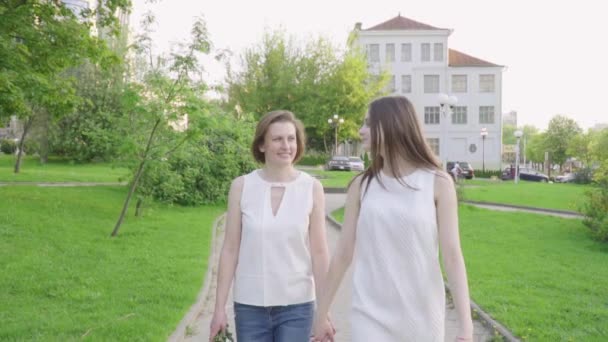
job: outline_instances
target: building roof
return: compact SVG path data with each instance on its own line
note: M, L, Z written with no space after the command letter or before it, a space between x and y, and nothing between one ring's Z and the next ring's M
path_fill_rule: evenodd
M370 28L365 29L362 31L370 31L393 30L443 30L445 29L435 27L422 23L413 20L405 17L402 17L399 13L399 15L391 19L380 24L374 26Z
M452 67L502 67L502 66L471 56L453 49L449 49L449 66Z

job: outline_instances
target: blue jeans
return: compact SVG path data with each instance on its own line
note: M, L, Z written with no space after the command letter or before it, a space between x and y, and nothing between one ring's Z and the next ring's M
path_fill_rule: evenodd
M273 306L267 307L247 305L234 302L234 307L235 313L236 335L238 342L306 342L310 340L314 310L314 302L310 302L284 306Z

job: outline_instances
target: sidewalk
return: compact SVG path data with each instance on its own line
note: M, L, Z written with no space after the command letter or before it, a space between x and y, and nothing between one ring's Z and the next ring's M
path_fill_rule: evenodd
M215 298L217 267L220 247L223 240L223 229L219 229L216 236L216 242L217 246L213 264L209 267L213 267L210 287L204 302L203 309L197 316L195 321L187 326L185 338L177 340L184 341L208 341L210 320L213 313ZM352 266L347 272L334 300L331 311L331 316L337 331L335 342L351 342L350 323L350 310L352 275ZM457 319L456 312L449 303L446 308L446 332L445 341L454 341L457 333ZM326 194L326 213L330 213L334 210L344 205L345 194ZM333 223L327 220L327 234L329 249L332 254L338 240L340 232ZM493 334L479 322L474 321L475 336L474 341L488 341ZM231 301L232 293L230 293L227 307L230 329L234 333L234 314Z

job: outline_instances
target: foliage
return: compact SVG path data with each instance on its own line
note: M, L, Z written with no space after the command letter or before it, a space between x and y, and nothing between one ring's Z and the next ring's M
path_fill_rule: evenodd
M303 165L312 166L323 165L329 160L330 156L329 154L312 150L307 150L305 154L300 160L297 165Z
M222 330L214 337L213 342L225 342L229 341L233 342L234 340L233 335L230 331L229 329L229 325L226 325L226 326L225 330Z
M581 134L582 130L575 121L564 116L557 115L551 119L548 125L548 128L545 134L545 149L550 152L552 162L561 165L565 162L568 156L567 151L569 143L575 136Z
M578 159L585 163L585 165L590 165L592 158L591 148L592 144L591 144L594 139L594 132L589 130L586 134L582 132L572 137L568 144L568 147L566 151L568 157L573 157Z
M72 111L80 101L74 90L74 80L62 74L68 69L80 65L87 59L94 63L109 63L114 60L102 40L89 34L94 19L98 30L108 29L112 33L118 26L117 13L130 7L129 0L109 0L100 3L93 11L88 11L78 14L74 13L60 1L4 1L0 3L0 115L16 115L25 123L20 142L24 143L29 130L37 117L42 116L58 118ZM20 153L15 164L15 173L19 172L21 157Z
M502 170L492 170L486 169L485 171L481 170L475 170L475 177L478 178L490 178L494 176L500 178L500 177L502 174Z
M16 142L12 139L4 139L0 140L0 151L3 153L7 154L11 154L15 153L17 147Z
M311 39L301 46L297 45L293 38L289 38L282 32L267 32L261 42L246 51L241 59L242 71L235 73L229 70L227 79L230 108L238 108L244 112L254 113L257 118L271 110L284 109L293 111L307 128L306 132L312 149L329 151L332 143L334 130L326 121L335 113L345 120L338 132L338 141L358 138L357 130L367 106L371 99L381 93L385 84L388 80L388 75L383 73L381 77L372 77L367 68L367 63L363 53L355 48L342 52L324 38Z
M188 141L182 149L163 160L150 161L147 165L138 190L138 197L151 197L164 202L186 205L194 205L224 202L232 180L240 175L247 173L253 170L256 166L250 152L249 147L254 128L253 120L239 120L227 115L215 115L205 118L208 122L205 135L196 140Z
M587 194L587 201L581 209L585 216L584 223L590 230L594 238L605 243L608 242L608 159L605 159L600 165L598 169L595 171L594 180L598 185L595 189L591 189Z

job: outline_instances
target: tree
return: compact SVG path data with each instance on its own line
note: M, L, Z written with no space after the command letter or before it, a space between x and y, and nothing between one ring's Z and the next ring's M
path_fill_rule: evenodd
M111 235L117 235L124 219L131 199L149 162L162 160L170 156L189 140L199 136L206 123L203 116L208 115L208 104L204 99L206 84L198 77L202 72L202 67L198 61L199 54L208 54L211 47L205 22L200 18L196 20L191 31L191 39L188 43L179 45L178 49L167 56L162 55L156 56L152 53L151 26L154 22L154 16L149 12L143 20L144 32L137 39L136 51L141 60L149 61L147 65L141 65L140 83L132 84L126 100L130 102L130 108L125 124L132 133L124 139L124 157L134 160L134 171L123 207ZM187 116L188 123L186 130L177 134L173 127Z
M545 147L550 153L552 162L561 165L565 162L568 156L567 151L570 140L582 132L582 130L577 123L573 120L564 116L558 115L551 119L548 125L548 128L545 134Z
M346 121L340 129L340 140L358 137L357 128L361 121L367 105L371 99L381 93L388 79L385 73L376 78L368 72L366 60L362 52L353 47L342 52L324 38L311 39L302 47L296 45L293 38L287 38L284 32L267 32L259 43L245 52L241 59L242 71L237 73L229 72L227 79L230 108L238 107L244 112L252 113L257 117L271 110L284 109L293 111L306 126L310 145L315 148L328 150L326 140L332 136L333 130L327 123L327 119L336 113Z
M594 131L589 131L586 133L580 133L573 137L572 138L569 143L566 151L567 155L573 157L577 158L582 161L585 165L589 166L592 160L592 155L591 151L592 143L594 136Z
M86 11L77 15L59 1L46 0L30 1L7 0L0 2L0 116L17 115L23 122L23 130L19 145L19 151L15 165L15 173L19 172L25 138L35 121L46 116L59 117L68 113L78 104L80 99L75 94L73 79L61 74L68 69L80 65L87 59L94 63L104 63L111 59L103 41L90 35L90 30L94 17L100 30L106 28L112 33L118 28L117 9L127 10L131 3L127 0L114 0L100 1L98 7L92 11Z

